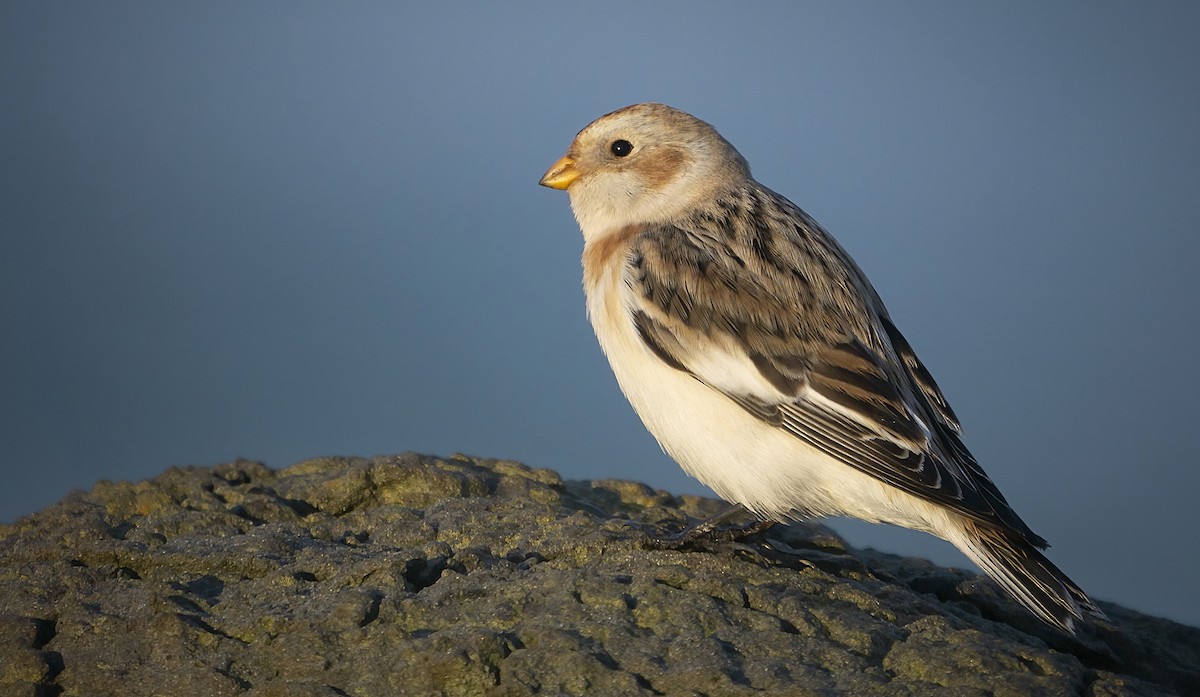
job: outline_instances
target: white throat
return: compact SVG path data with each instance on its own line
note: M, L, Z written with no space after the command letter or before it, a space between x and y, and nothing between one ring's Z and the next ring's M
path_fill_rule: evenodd
M633 171L581 179L572 185L568 191L572 210L586 242L632 225L642 226L660 224L678 220L692 211L706 206L731 179L710 160L694 160L669 181L660 182L652 186Z

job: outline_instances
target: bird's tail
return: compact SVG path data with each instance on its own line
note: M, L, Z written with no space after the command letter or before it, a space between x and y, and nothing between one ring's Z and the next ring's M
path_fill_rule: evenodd
M1085 614L1104 619L1104 614L1078 585L1052 563L1034 546L1016 533L990 526L967 522L961 531L960 539L951 540L1007 592L1040 619L1073 634L1075 621L1084 619Z

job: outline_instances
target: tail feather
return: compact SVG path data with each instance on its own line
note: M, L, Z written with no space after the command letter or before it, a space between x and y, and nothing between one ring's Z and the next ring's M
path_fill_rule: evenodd
M1078 585L1052 563L1035 547L1019 535L999 528L967 523L960 540L951 540L1008 593L1043 621L1075 634L1075 620L1084 620L1085 614L1104 619L1105 615Z

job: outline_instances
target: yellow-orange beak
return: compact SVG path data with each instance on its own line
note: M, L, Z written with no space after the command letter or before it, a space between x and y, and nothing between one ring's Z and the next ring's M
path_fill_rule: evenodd
M564 156L554 163L539 181L540 185L555 189L564 190L580 176L575 160L568 156Z

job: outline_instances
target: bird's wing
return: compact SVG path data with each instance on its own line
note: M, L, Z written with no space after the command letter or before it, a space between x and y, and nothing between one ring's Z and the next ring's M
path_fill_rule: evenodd
M645 346L667 365L687 373L728 397L759 419L785 431L834 458L899 489L982 522L1011 529L1039 546L1046 546L1014 512L959 439L959 423L933 379L887 316L862 274L835 241L796 208L802 219L784 236L746 225L722 234L723 220L709 226L648 228L632 240L624 271L632 320Z

